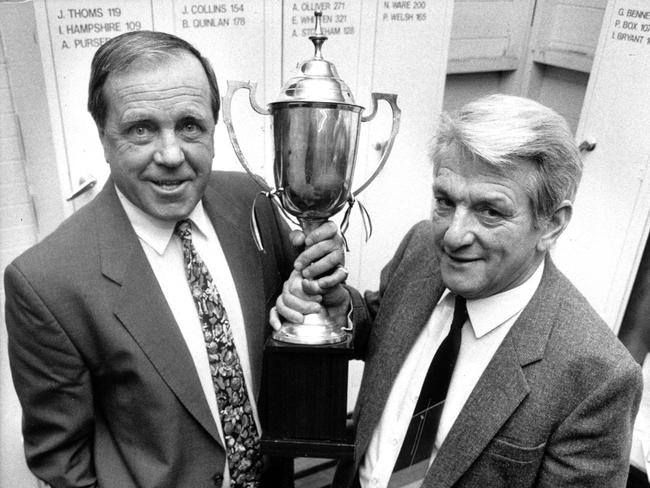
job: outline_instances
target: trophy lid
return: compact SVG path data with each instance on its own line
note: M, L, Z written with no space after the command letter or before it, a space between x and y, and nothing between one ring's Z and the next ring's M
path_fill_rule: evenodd
M353 96L349 88L344 81L340 78L334 65L322 57L321 50L324 41L329 38L322 33L321 22L322 12L314 11L315 21L315 34L308 38L314 43L315 51L313 58L303 61L299 67L300 75L289 79L282 88L279 96L275 103L282 102L297 101L341 103L355 105Z

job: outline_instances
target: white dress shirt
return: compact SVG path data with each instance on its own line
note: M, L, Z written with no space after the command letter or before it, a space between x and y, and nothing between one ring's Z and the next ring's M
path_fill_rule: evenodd
M453 315L454 297L449 290L445 290L426 325L407 356L393 385L381 418L372 436L359 469L359 477L362 488L385 488L389 481L430 364L439 346L449 332ZM462 329L461 346L438 427L433 452L430 459L431 463L472 391L498 348L521 312L531 299L540 283L544 267L542 263L528 280L516 288L482 299L466 301L470 327L466 322Z
M180 238L174 234L175 223L163 221L153 218L134 205L116 188L119 199L138 237L146 256L186 343L194 363L205 397L218 429L222 441L224 440L207 353L201 326L195 304L185 275L183 254ZM192 222L192 242L209 270L221 297L227 313L234 341L240 360L254 416L259 432L261 431L252 385L252 377L243 315L234 282L215 231L200 201L188 217ZM229 486L228 470L225 469L223 486Z

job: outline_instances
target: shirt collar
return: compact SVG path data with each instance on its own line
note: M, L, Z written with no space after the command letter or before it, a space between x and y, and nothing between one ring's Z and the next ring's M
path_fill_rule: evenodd
M129 220L137 236L141 239L160 255L163 255L170 241L174 231L175 223L166 221L153 217L142 210L135 205L116 187L115 187L119 201L122 205ZM208 224L207 216L200 200L187 218L193 221L193 231L197 231L205 237Z
M533 274L522 284L512 289L485 298L473 300L467 300L467 308L472 328L476 337L480 338L495 329L520 312L532 298L541 281L544 267L544 261L542 261ZM442 295L439 303L445 300L449 301L453 308L453 298L446 298L452 294L447 288Z

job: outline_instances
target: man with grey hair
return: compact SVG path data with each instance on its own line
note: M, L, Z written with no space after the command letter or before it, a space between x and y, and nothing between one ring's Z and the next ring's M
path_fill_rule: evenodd
M121 488L277 487L292 484L292 472L282 481L262 461L256 400L260 385L262 354L268 312L293 264L296 253L287 236L288 228L267 200L255 208L266 253L258 253L248 227L251 205L260 188L244 173L211 171L215 151L213 137L219 109L219 96L215 76L209 64L194 47L178 37L159 32L141 31L116 36L98 49L92 62L88 106L96 125L112 175L96 198L63 223L55 232L11 263L5 272L6 314L12 375L23 410L23 430L27 462L36 476L56 488L88 487ZM323 255L325 269L342 263L342 243L333 224L324 225L321 244L331 249Z
M366 361L354 418L356 436L354 460L340 463L333 487L601 487L623 487L627 478L632 426L641 394L641 371L617 338L572 284L553 264L549 251L569 222L582 168L578 150L563 118L533 100L495 94L465 105L455 116L443 115L432 154L434 171L432 219L413 226L382 273L379 291L361 294L340 284L326 290L294 273L276 302L277 313L299 323L304 313L317 312L324 302L332 314L346 313L351 302L357 351Z

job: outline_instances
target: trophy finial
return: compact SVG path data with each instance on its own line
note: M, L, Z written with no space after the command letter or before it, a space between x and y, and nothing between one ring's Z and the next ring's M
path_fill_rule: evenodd
M325 40L329 38L323 34L321 24L322 16L322 12L318 10L314 12L315 20L315 34L308 38L313 42L315 48L314 59L322 59L321 48Z
M314 56L305 60L298 65L298 75L289 79L283 86L278 99L274 103L280 103L290 101L300 101L334 103L341 103L355 105L354 98L349 88L339 76L335 66L324 58L321 51L323 43L329 38L324 34L322 26L323 16L322 11L318 10L314 12L315 22L314 32L309 36L309 40L313 43L315 50Z

